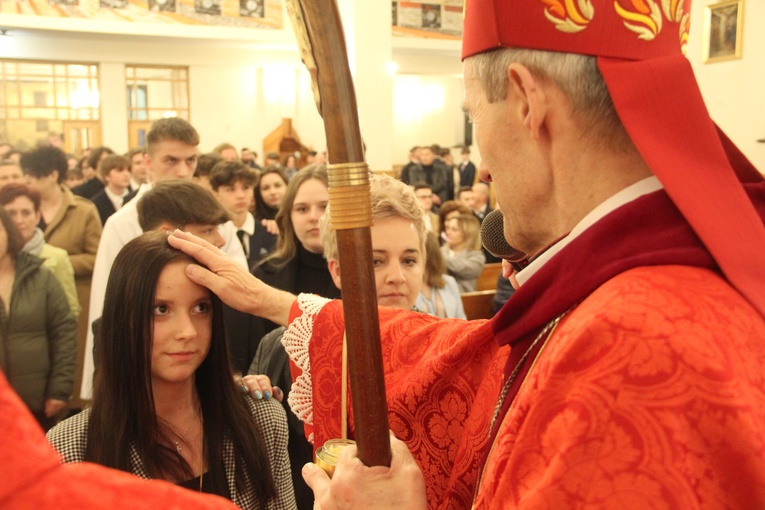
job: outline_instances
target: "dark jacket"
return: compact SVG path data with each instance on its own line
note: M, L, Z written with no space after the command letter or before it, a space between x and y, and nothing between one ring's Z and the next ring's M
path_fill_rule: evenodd
M299 244L297 255L284 266L277 267L269 262L256 266L252 272L257 278L272 287L295 294L307 292L331 299L341 298L341 292L335 285L329 272L326 260L321 255L308 252ZM262 333L260 338L278 326L274 323L261 319L262 325Z
M460 187L470 187L474 184L476 173L476 167L471 161L467 160L459 165L460 179Z
M47 268L41 266L43 260L22 251L16 258L16 273L12 291L9 316L3 318L0 355L0 367L5 373L11 385L30 409L37 412L44 410L45 399L68 400L72 390L75 368L76 345L75 336L77 324L72 314L65 294L59 282ZM6 316L4 307L0 314Z
M274 251L278 236L270 233L262 225L258 219L256 219L255 234L249 237L249 251L248 262L251 268L261 260Z
M91 179L71 189L71 190L74 195L89 199L104 189L104 185L102 181L95 177Z
M89 199L95 204L98 211L102 225L106 222L107 218L116 212L113 204L103 188L102 190L97 193ZM129 193L123 198L123 206L136 195L128 188Z
M439 160L434 160L432 165L428 166L421 165L410 169L408 178L410 183L423 182L429 184L434 194L438 195L441 199L441 203L454 198L453 173L451 168L443 162Z

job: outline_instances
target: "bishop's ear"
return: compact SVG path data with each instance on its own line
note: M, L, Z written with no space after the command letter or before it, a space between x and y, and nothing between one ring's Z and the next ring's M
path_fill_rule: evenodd
M548 100L546 93L541 81L524 65L514 62L508 68L509 83L508 92L509 97L519 109L519 113L523 118L523 124L529 131L532 138L538 139L547 114Z

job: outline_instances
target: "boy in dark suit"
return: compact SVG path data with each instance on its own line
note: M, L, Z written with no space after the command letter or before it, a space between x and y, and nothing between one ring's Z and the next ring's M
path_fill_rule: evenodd
M131 192L130 183L131 176L130 167L130 162L126 157L113 154L106 157L99 163L98 170L99 176L105 182L105 187L90 199L97 207L101 220L102 224L106 223L106 219L117 211L127 202L126 197Z

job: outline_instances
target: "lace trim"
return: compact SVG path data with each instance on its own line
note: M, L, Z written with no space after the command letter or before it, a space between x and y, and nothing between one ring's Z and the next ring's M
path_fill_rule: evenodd
M290 394L288 398L288 403L296 416L302 421L309 425L313 425L312 393L312 385L310 371L309 345L313 330L315 319L325 305L332 300L309 294L300 294L297 300L301 313L289 326L282 337L281 341L289 357L302 372L296 379L292 385ZM307 439L313 444L313 432Z

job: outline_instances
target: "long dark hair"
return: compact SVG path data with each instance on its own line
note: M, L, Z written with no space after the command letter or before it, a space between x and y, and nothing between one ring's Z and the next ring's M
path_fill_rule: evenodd
M149 232L127 243L115 259L108 281L100 330L98 338L97 362L85 460L125 471L131 472L130 446L134 445L144 461L145 468L151 478L186 480L195 476L190 466L176 451L165 427L158 422L154 405L151 378L151 361L154 301L158 279L163 268L172 261L189 259L185 254L172 248L167 241L167 233ZM225 473L217 467L223 466L223 437L231 438L236 456L236 483L238 490L244 490L247 480L251 479L262 508L276 493L267 451L261 429L248 411L244 396L236 390L232 378L229 349L225 339L221 301L212 293L212 331L209 352L196 372L195 384L202 410L206 456L215 487L226 487Z
M254 188L255 202L255 217L258 219L275 219L279 209L268 206L263 199L260 187L261 182L264 176L270 174L275 174L282 179L286 188L289 180L284 172L280 167L272 166L262 171L257 184Z
M284 195L279 211L276 216L276 220L279 230L279 234L275 251L260 261L259 265L268 264L277 268L283 267L297 255L300 242L295 232L291 217L292 209L297 194L302 184L312 179L316 179L328 187L328 176L326 167L322 165L309 165L294 175L290 180Z

